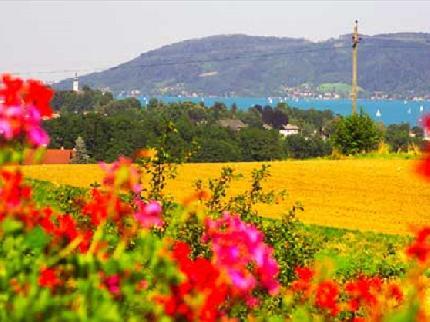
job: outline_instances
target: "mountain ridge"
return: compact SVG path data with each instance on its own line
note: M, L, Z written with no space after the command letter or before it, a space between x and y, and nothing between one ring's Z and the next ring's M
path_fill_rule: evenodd
M145 52L133 59L103 71L86 75L80 77L80 83L91 87L108 89L114 92L137 90L146 95L178 95L188 94L222 96L226 95L253 96L265 96L284 95L287 87L308 83L318 86L324 83L349 83L351 76L351 58L350 33L323 41L315 42L301 38L266 36L250 36L241 34L219 35L185 40ZM363 40L359 47L359 85L367 91L422 95L430 93L430 33L404 33L380 34L371 36L362 35ZM72 79L67 79L54 85L57 89L70 89Z

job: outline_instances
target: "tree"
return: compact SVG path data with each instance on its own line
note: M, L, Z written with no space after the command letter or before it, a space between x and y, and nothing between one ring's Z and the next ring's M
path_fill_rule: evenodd
M133 109L136 110L140 110L141 108L141 104L139 100L133 97L129 97L121 100L114 100L103 106L100 109L101 112L110 114L115 112Z
M76 139L75 144L75 149L74 154L71 161L73 163L80 164L87 163L90 161L90 157L87 153L87 149L84 141L80 136Z
M94 110L98 108L108 104L114 101L113 93L107 92L103 92L99 90L93 90L86 86L82 91L78 93L71 91L56 91L52 101L52 105L55 110L68 111L70 112L79 111L77 112Z
M331 146L328 142L324 141L318 137L312 137L306 138L300 135L289 135L285 140L285 146L286 154L291 158L299 159L303 159L317 157L321 157L330 154L332 150Z
M392 124L387 127L385 135L385 140L390 146L391 151L394 152L407 151L410 143L411 143L411 139L409 135L410 128L409 124L403 123L405 124Z
M282 141L279 134L277 130L269 130L254 128L246 128L239 131L239 141L242 151L242 156L244 161L258 161L275 160L282 159L283 156Z
M277 107L273 109L272 120L272 122L273 128L277 129L281 129L283 125L284 125L288 124L289 118L288 120L288 116L284 109Z
M347 154L367 153L377 148L382 136L382 133L375 122L365 113L362 110L360 113L351 115L343 118L336 124L333 140L334 144L342 153Z
M233 141L229 141L221 139L215 139L209 138L200 144L200 147L195 154L192 159L192 161L197 162L220 162L237 161L241 160L241 152L240 148L237 143Z

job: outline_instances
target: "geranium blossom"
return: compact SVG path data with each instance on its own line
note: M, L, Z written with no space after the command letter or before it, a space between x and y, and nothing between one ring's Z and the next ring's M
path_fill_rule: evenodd
M349 306L350 310L354 312L357 311L362 304L371 307L377 304L377 298L382 289L382 280L377 277L370 278L368 277L361 276L355 280L348 282L345 287L346 291L350 298L349 302Z
M162 208L161 204L157 201L152 200L148 202L145 202L137 198L134 203L137 209L134 215L135 219L140 223L143 228L161 227L163 225L163 221L161 217L162 212Z
M41 287L44 287L52 289L62 284L62 282L58 275L57 269L53 268L43 268L40 272L38 282Z
M426 262L430 255L430 227L425 227L418 231L415 239L413 243L408 247L406 251L409 256L415 258L420 262Z
M328 280L329 281L324 281L318 284L316 291L315 298L315 306L321 309L326 310L331 314L329 315L335 316L339 313L340 309L338 304L339 294L339 287L334 281Z
M9 75L3 75L2 80L2 85L0 89L0 118L0 135L7 141L18 140L35 147L46 146L49 142L49 137L41 125L42 117L50 117L52 113L49 103L53 95L53 91L38 81L30 80L26 82L16 78L13 78Z
M5 206L4 211L9 210L20 205L23 202L30 200L31 195L31 191L30 187L23 184L23 177L22 172L18 170L12 171L4 170L0 170L1 181L2 185L0 189L0 204Z
M252 225L244 222L236 215L225 212L221 218L213 220L209 219L206 220L206 231L203 237L204 242L210 242L214 255L213 260L215 264L226 272L234 286L241 292L248 293L259 283L268 290L270 294L276 294L279 290L279 284L277 277L279 270L278 265L273 256L273 250L264 243L264 235ZM251 271L249 268L250 264L254 267Z
M310 268L306 267L297 267L295 270L296 276L297 274L298 279L291 284L291 287L294 292L302 293L300 294L305 296L303 297L308 297L311 290L314 273Z
M194 261L189 258L191 251L189 245L183 242L176 242L173 247L172 254L185 278L179 285L171 285L171 296L159 296L158 300L164 307L166 314L173 317L177 320L215 322L222 314L220 307L226 300L229 293L229 288L221 278L220 272L208 259L198 258ZM203 296L202 301L198 308L190 306L185 299L198 296Z
M117 274L112 274L114 275L110 275L103 277L103 284L111 294L116 296L120 295L121 291L120 284L121 280L119 275Z

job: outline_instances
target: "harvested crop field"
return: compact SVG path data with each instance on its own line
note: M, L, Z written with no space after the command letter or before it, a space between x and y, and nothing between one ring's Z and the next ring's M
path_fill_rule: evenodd
M272 176L264 185L269 189L287 189L288 197L282 204L259 207L263 216L278 217L289 209L294 202L299 200L306 210L299 214L299 218L306 223L337 227L392 233L408 233L412 227L430 223L430 184L415 175L414 171L415 161L407 160L361 159L350 160L317 160L270 162ZM180 201L193 191L193 182L199 178L204 179L217 176L223 166L229 165L244 175L244 179L237 179L229 190L233 193L247 189L247 184L251 170L259 166L259 163L233 163L229 164L186 164L179 167L177 178L169 182L167 191ZM56 183L87 187L96 181L101 182L102 172L97 165L34 165L24 167L24 172L27 176Z

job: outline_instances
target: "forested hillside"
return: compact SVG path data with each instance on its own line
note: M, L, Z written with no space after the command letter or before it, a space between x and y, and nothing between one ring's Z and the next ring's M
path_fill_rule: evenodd
M80 78L81 82L94 88L107 88L117 93L122 90L139 89L144 95L167 95L190 94L224 96L224 95L255 96L284 95L287 88L309 83L316 87L325 83L350 83L351 75L351 39L349 34L338 38L316 43L301 39L236 35L221 35L180 42L147 52L130 61L102 72L85 75ZM359 50L359 86L368 92L381 91L406 95L416 95L427 94L430 87L430 34L420 33L400 33L371 36L363 35ZM71 88L71 78L56 85L60 89Z

